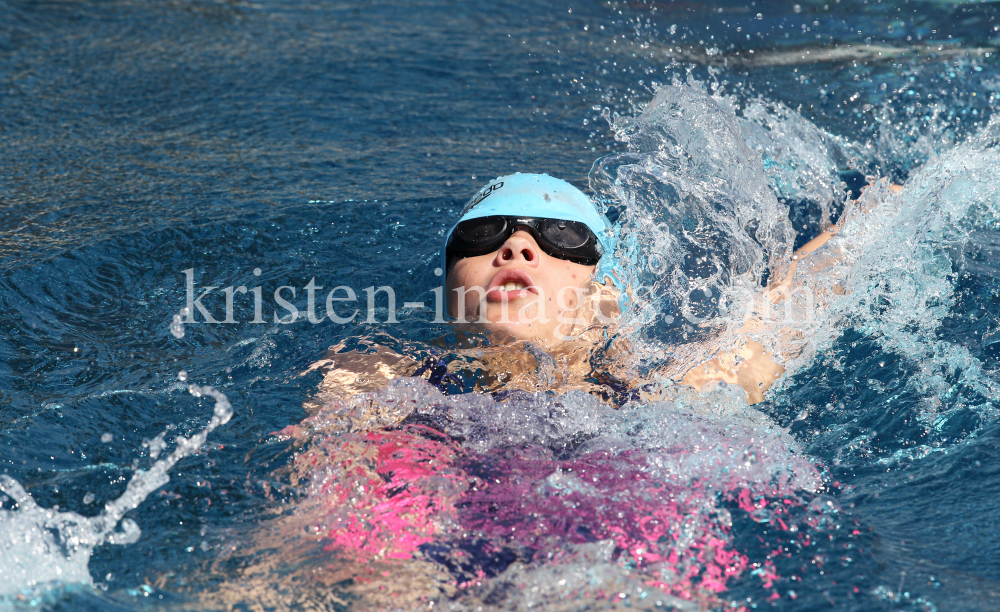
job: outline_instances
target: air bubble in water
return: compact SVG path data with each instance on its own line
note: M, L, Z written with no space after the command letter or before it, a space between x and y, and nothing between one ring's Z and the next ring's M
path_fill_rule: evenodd
M795 4L793 8L794 13L798 14L802 11L801 5L797 4Z
M95 499L95 495L92 492L87 492L84 497L82 502L86 505L92 504Z
M110 433L104 433L101 437L101 442L104 443L110 443L113 439L113 435Z
M756 19L761 20L763 19L762 13L757 13L756 15Z
M188 378L188 374L185 370L181 370L178 374L178 378L181 382L185 382Z

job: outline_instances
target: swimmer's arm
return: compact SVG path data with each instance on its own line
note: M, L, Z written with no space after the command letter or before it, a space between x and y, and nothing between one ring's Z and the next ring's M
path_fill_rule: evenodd
M840 231L846 215L842 214L838 222L812 239L795 252L788 268L780 282L769 284L764 297L772 303L776 303L782 300L791 286L796 269L800 261L804 260L807 256L824 245ZM890 184L889 188L894 194L902 191L903 187L896 184ZM847 207L857 204L858 200L847 201Z
M682 379L681 384L690 385L700 392L710 382L724 382L728 384L738 384L745 392L748 404L752 405L764 401L764 394L773 383L785 372L785 368L775 361L772 354L756 341L748 341L728 351L720 351L716 357L689 370Z

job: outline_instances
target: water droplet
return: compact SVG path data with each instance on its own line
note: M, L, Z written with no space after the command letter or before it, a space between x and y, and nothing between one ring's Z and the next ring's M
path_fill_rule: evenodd
M184 323L184 318L188 316L190 310L185 307L181 310L179 314L174 315L172 322L169 327L170 332L175 338L179 339L183 338L185 334Z

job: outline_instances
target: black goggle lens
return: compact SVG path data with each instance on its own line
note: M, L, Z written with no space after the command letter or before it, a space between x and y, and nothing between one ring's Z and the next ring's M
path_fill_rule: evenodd
M470 245L484 245L492 242L503 236L508 225L505 217L499 216L492 216L466 221L457 225L452 235L452 241L466 243Z
M545 239L554 244L567 249L578 249L584 246L593 236L592 231L583 223L562 220L542 219L538 230Z
M479 255L493 252L520 227L529 228L542 250L552 256L593 266L600 258L602 253L596 237L586 224L575 221L497 216L491 216L460 222L453 231L447 247L448 252L465 255Z

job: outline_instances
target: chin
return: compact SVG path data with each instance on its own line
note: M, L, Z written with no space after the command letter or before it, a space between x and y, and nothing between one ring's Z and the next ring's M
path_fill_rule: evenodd
M490 329L510 336L519 340L539 340L543 341L547 340L539 329L529 325L507 322L509 323L488 323Z
M502 311L500 307L488 309L486 313L489 328L518 339L548 341L551 335L547 329L537 323L523 323L517 321L517 315L520 309L511 306L508 311L506 321L502 320Z

